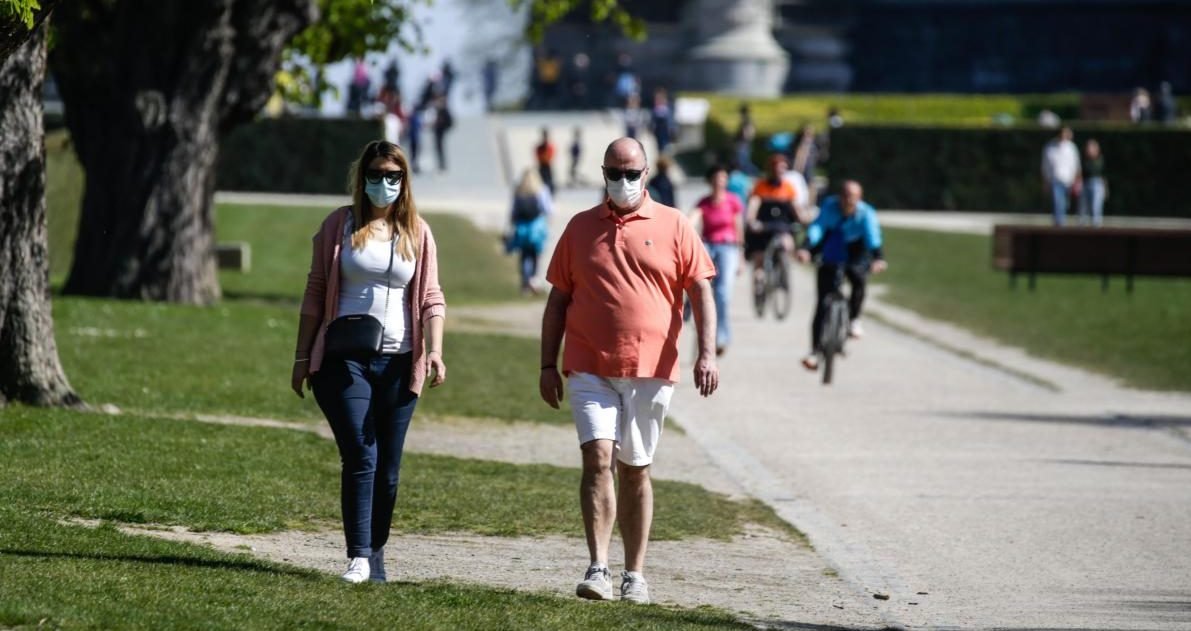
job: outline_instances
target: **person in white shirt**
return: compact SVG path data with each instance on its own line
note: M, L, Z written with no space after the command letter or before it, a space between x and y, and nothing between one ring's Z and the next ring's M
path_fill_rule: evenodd
M1057 137L1048 142L1043 150L1041 167L1044 191L1051 195L1053 217L1055 226L1063 226L1072 194L1077 192L1082 180L1079 151L1073 141L1073 132L1069 127L1063 126Z

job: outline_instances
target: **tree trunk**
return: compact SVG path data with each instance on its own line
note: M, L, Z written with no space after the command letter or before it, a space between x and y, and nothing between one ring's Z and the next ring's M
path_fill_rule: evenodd
M0 404L11 400L37 405L75 405L81 402L72 390L61 367L54 338L49 292L45 195L45 153L41 98L46 59L46 28L42 25L36 28L29 38L0 62Z
M66 109L65 119L87 180L74 256L65 293L209 305L220 297L214 253L213 205L215 166L220 132L252 116L268 98L284 44L315 17L314 0L95 0L57 18L59 37L51 59Z

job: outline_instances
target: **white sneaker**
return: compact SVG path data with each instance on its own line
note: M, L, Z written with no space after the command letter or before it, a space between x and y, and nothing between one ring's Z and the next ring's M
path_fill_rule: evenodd
M370 570L369 559L366 557L356 557L351 559L347 571L343 574L341 578L348 583L357 584L362 583L370 578Z
M849 329L849 337L856 339L861 339L864 335L864 329L859 320L854 320L850 322Z
M576 592L577 596L587 599L596 600L613 600L613 592L610 572L607 567L592 566L587 569L584 580L577 585Z
M801 362L804 367L805 368L810 371L814 371L818 369L819 362L817 354L811 353L802 358Z
M648 585L643 576L639 574L635 577L627 571L622 571L621 600L638 604L649 604L650 600L649 596Z

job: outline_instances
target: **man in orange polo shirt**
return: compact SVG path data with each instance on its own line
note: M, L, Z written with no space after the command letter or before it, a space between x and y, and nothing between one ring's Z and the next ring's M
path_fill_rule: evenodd
M578 596L602 601L614 598L607 554L614 522L619 523L626 556L620 591L622 601L649 603L648 587L642 572L652 517L652 489L649 470L678 372L678 338L682 325L683 290L689 295L698 332L699 355L694 368L695 385L707 397L718 388L718 370L715 363L715 311L710 281L716 270L696 231L681 212L653 201L642 188L648 169L644 149L638 140L622 137L607 147L603 168L608 197L605 202L574 217L561 235L546 275L553 287L543 316L540 388L542 399L557 409L565 391L557 362L564 331L567 336L561 371L567 375L572 409L582 452L581 506L591 563L576 591ZM614 456L620 483L619 497L614 489L612 469Z

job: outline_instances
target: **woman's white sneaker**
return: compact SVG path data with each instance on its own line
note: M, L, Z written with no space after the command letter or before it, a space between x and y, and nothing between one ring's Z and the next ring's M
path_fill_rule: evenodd
M368 579L370 575L370 570L369 559L366 557L355 557L350 560L348 568L341 578L348 583L357 584L362 583Z

